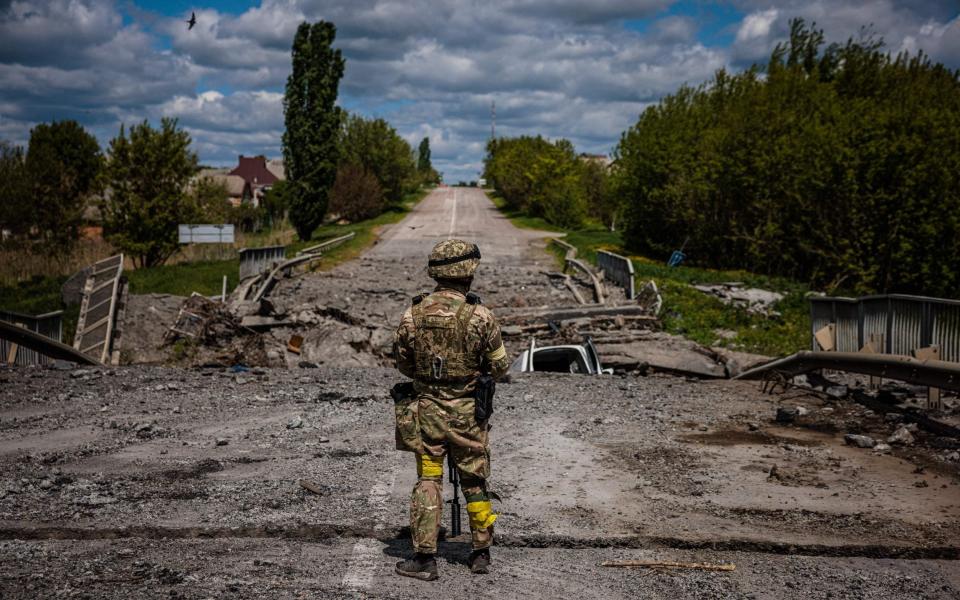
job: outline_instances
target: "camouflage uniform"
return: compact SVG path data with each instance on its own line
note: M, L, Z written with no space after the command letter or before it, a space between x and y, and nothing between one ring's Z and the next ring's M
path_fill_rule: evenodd
M492 313L480 304L468 301L466 289L479 260L479 252L474 245L457 240L449 240L438 245L431 256L430 275L439 281L432 294L414 299L414 305L405 311L396 332L395 347L396 367L405 375L414 379L415 397L395 405L397 449L416 452L419 478L411 497L411 531L415 552L423 554L435 554L442 509L442 459L449 449L460 474L462 487L471 519L472 542L475 551L492 545L492 523L496 516L490 512L486 489L490 468L487 422L477 423L474 414L474 393L477 379L483 371L499 377L507 370L508 363L498 324ZM443 265L445 257L461 260ZM462 258L476 252L476 258Z

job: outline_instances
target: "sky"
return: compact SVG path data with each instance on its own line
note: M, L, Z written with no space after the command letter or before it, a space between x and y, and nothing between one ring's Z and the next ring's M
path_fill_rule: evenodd
M960 4L952 0L863 0L855 3L832 0L538 0L0 0L0 139L25 146L31 128L41 122L74 118L95 134L104 148L122 125L173 117L189 132L203 165L236 165L238 154L281 156L283 88L290 69L290 45L299 22L327 20L338 26L336 45L347 60L339 98L340 106L363 115L386 118L413 147L429 136L433 162L448 183L478 178L486 144L491 134L491 102L496 104L496 136L535 135L570 139L581 152L608 154L645 108L684 84L700 85L721 68L740 70L755 62L764 63L773 47L787 36L790 20L799 16L825 30L828 41L844 41L865 28L884 40L890 52L922 50L935 60L960 69ZM195 10L198 24L189 32L185 21Z

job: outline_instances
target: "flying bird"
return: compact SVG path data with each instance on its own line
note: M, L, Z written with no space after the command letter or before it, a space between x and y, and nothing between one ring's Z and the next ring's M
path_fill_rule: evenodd
M191 12L191 18L185 22L188 24L188 31L193 29L192 28L196 25L196 19L195 12Z

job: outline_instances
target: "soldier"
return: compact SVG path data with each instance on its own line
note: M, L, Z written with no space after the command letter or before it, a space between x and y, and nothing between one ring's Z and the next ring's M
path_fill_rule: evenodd
M411 533L415 556L396 565L397 574L433 581L439 577L435 557L442 508L442 480L444 456L449 450L459 472L469 515L473 549L469 562L473 574L488 573L494 522L498 516L492 512L486 486L490 471L487 421L478 422L475 413L475 393L479 376L485 372L498 379L509 367L497 320L470 289L480 258L478 246L459 240L445 240L434 247L428 262L428 275L438 283L433 292L415 297L412 306L404 312L396 334L394 350L397 370L413 379L414 394L407 400L396 403L397 449L415 452L418 478L411 497Z

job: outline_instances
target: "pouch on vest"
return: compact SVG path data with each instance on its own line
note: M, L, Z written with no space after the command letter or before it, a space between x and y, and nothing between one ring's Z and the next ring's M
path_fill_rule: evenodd
M389 392L394 400L396 425L395 429L396 449L420 453L424 452L420 432L418 408L418 401L411 382L397 383Z

